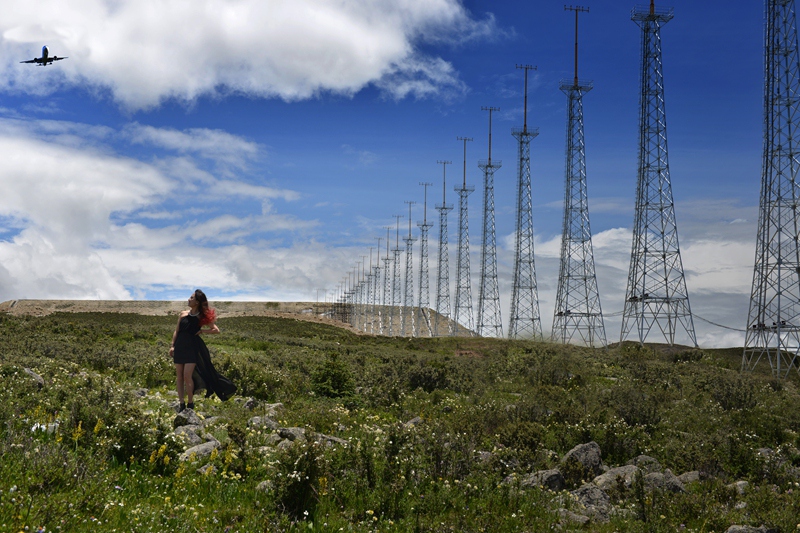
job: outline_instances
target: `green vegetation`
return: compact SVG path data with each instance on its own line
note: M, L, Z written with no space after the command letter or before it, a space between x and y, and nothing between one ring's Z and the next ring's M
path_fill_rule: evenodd
M206 459L179 460L187 446L173 431L174 370L167 354L175 317L62 313L39 318L0 316L0 531L127 532L182 532L331 531L496 532L562 530L655 532L724 531L732 524L766 525L784 533L800 529L800 395L797 376L777 382L765 374L739 374L741 351L672 349L627 344L605 350L487 339L405 339L358 336L334 327L296 320L258 317L220 319L223 335L206 338L219 371L237 382L242 397L228 402L199 398L197 411L206 417L221 417L208 429L222 445ZM570 491L583 483L572 471L564 474L574 484L559 492L521 484L528 473L558 467L560 458L574 446L593 441L601 447L604 465L619 466L644 453L676 474L699 470L702 480L686 484L684 492L647 490L641 476L608 490L613 508L608 521L573 522L563 512L587 513ZM267 416L277 401L284 407L271 415L282 428L303 427L309 440L277 445L274 431L248 422L253 416ZM730 485L738 481L750 482L743 495ZM41 385L25 368L44 378Z

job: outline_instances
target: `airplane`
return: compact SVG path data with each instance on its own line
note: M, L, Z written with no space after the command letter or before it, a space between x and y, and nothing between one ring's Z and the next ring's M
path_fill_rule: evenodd
M49 50L46 45L42 47L42 57L26 61L22 61L19 63L35 63L39 66L46 66L50 63L61 60L66 59L66 57L61 57L55 56L49 57Z

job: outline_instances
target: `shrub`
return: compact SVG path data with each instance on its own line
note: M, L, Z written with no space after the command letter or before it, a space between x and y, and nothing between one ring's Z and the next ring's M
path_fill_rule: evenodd
M340 360L337 353L331 352L327 357L323 364L313 372L311 380L314 392L319 395L332 398L337 398L352 395L355 389L354 381L351 373L346 363Z

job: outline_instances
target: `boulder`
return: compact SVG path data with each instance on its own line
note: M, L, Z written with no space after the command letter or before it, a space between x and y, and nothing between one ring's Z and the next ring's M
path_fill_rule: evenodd
M279 428L279 424L271 418L264 416L256 416L248 419L248 425L255 427L265 427L271 430L275 430Z
M253 398L248 398L245 402L243 406L245 409L252 410L257 406L258 402Z
M589 516L580 515L566 509L559 509L559 514L562 519L566 521L574 523L582 526L587 524L590 520Z
M749 487L749 483L745 480L741 480L727 485L727 488L735 491L739 495L744 495Z
M220 442L213 440L190 448L183 452L178 458L182 461L188 461L193 455L197 458L204 458L210 455L212 451L220 446Z
M305 433L305 429L297 427L293 427L289 428L279 428L278 433L282 438L293 442L296 441L301 441L301 442L306 440Z
M266 415L270 417L275 417L284 410L284 405L281 403L275 403L273 404L268 404L264 406Z
M677 477L684 485L701 481L701 475L699 471L689 471L691 472L686 472Z
M595 477L592 483L605 491L611 490L617 487L621 484L626 488L630 488L633 482L634 476L641 471L639 467L632 465L628 465L619 467L612 468L599 476Z
M193 410L187 408L177 414L173 422L173 428L176 428L187 425L194 425L201 426L201 420Z
M571 492L582 506L586 509L588 515L597 521L606 523L609 519L609 512L611 504L609 496L602 490L594 484L587 484Z
M38 374L30 369L26 367L27 368L23 368L24 373L30 376L37 384L39 389L40 388L44 387L45 383L43 377Z
M411 428L416 426L422 423L423 421L422 417L417 416L402 425L406 428Z
M590 443L582 444L576 446L566 453L562 459L561 464L564 468L561 469L563 473L577 474L583 479L592 479L602 473L601 464L602 466L601 451L599 446L595 441Z
M650 456L644 455L639 455L626 464L631 465L638 467L645 474L656 472L662 472L662 467L658 460Z
M558 469L553 469L549 470L543 470L532 473L525 477L521 482L521 486L526 488L533 487L541 487L556 492L563 490L566 485L564 477Z
M650 491L656 490L660 490L677 493L680 492L687 492L681 481L668 468L662 473L655 472L645 475L644 482L646 489Z
M142 398L146 397L149 390L145 388L138 388L133 391L134 396L141 398Z
M313 438L317 442L326 446L331 447L336 445L345 446L349 445L349 442L346 440L338 437L325 435L320 433L316 433Z
M181 436L190 447L201 444L205 441L200 437L198 433L201 429L201 426L197 425L186 425L175 428L173 433L176 435Z

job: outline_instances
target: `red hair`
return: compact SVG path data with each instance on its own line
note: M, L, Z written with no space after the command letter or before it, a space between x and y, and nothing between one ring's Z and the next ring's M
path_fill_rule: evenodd
M201 317L199 321L201 326L209 324L214 323L216 319L216 310L213 308L206 308L202 310Z

